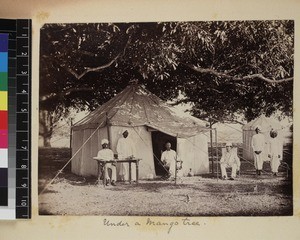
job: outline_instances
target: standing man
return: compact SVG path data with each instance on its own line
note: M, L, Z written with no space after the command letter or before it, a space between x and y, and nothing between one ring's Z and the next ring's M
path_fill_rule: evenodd
M128 139L129 134L128 130L126 130L122 133L122 137L118 139L117 147L118 159L129 159L134 157L134 148L133 144L129 138ZM127 163L121 163L119 172L122 181L126 181L129 180L129 164ZM130 166L132 167L131 171L132 175L132 180L135 181L136 181L136 172L133 167L134 166Z
M102 160L109 161L114 159L114 154L112 150L108 148L109 141L107 139L103 139L101 142L102 148L104 148L100 150L97 155L97 158ZM104 169L106 177L106 186L107 184L108 186L111 181L111 185L115 186L116 178L116 167L114 163L106 163L105 165L105 169ZM112 175L111 180L108 173L108 169L111 169L112 173Z
M236 177L237 170L238 172L240 168L240 160L237 155L235 151L232 149L233 147L232 143L226 143L226 150L224 154L222 156L220 160L220 165L222 177L223 181L227 179L227 175L226 168L232 168L230 180L234 180Z
M175 177L176 165L176 161L178 161L178 157L176 152L175 151L171 149L171 144L172 143L168 142L165 144L166 150L162 153L161 158L162 163L163 161L164 166L169 172L168 176L166 176L167 178L171 177Z
M264 153L266 145L265 137L264 136L261 132L261 127L258 125L255 130L256 134L252 137L251 146L253 150L254 156L254 162L256 170L257 175L261 175L264 159Z
M271 164L271 169L274 176L277 176L278 172L278 169L280 164L282 148L282 144L277 137L278 134L277 131L272 129L270 132L270 136L271 138L269 144L269 152L268 157L272 159L270 160Z

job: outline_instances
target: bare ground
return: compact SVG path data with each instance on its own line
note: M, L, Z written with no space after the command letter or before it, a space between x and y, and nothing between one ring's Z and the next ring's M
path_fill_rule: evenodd
M266 171L262 176L256 178L253 167L246 163L242 163L242 173L240 177L233 181L225 180L227 181L219 180L210 174L201 176L189 177L184 178L176 185L172 182L156 180L141 180L138 185L134 184L117 183L117 186L113 186L103 187L103 185L96 185L96 177L86 178L80 177L73 174L68 171L63 172L43 194L39 195L39 212L43 215L86 215L153 216L267 216L292 215L292 185L291 180L286 178L285 172L280 172L279 177L273 177L270 173L267 165L264 167ZM39 193L45 185L54 175L65 160L61 160L60 164L55 165L39 164ZM63 156L67 159L67 155L56 153L56 157Z

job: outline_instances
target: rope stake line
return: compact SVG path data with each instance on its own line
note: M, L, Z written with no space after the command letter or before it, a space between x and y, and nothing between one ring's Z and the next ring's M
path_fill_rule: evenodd
M67 162L57 173L52 179L43 189L38 195L40 195L44 193L44 192L62 172L66 167L74 158L82 149L86 144L92 137L100 128L101 127L101 123L92 133L82 145L75 153Z

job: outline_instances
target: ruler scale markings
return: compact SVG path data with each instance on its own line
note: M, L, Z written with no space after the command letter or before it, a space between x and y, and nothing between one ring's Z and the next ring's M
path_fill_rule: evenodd
M29 80L29 47L24 50L23 45L29 46L28 32L25 34L21 32L20 27L23 28L24 24L28 25L26 20L17 20L17 55L16 53L17 61L17 72L16 70L17 82L18 82L20 77L23 77L22 83L28 84ZM19 118L22 120L25 114L27 120L28 120L29 106L28 107L29 102L28 89L21 95L17 95L17 121L18 125L16 130L17 146L17 151L21 151L28 152L29 146L28 141L24 143L24 140L28 140L29 136L29 125L28 121L22 122L18 122ZM21 178L17 184L18 189L16 189L18 197L16 203L16 217L21 218L24 216L30 216L30 202L28 197L29 195L29 170L29 161L27 160L26 168L22 167L16 169L17 173L21 174L22 172ZM24 196L28 198L25 201L23 200ZM27 176L22 176L24 172ZM29 31L29 28L26 30ZM21 188L19 187L21 184ZM18 89L18 83L17 86Z

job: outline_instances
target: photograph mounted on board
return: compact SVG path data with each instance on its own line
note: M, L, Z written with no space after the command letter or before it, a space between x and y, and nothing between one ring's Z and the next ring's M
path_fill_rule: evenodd
M292 147L293 131L294 32L294 20L270 20L265 21L217 21L183 22L45 24L40 30L39 132L39 163L38 171L39 215L169 216L293 216L293 151Z

